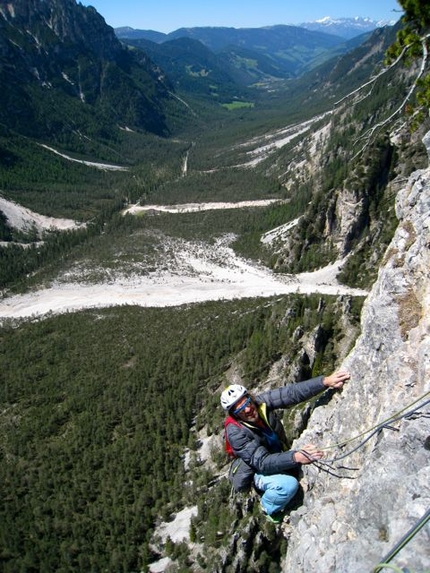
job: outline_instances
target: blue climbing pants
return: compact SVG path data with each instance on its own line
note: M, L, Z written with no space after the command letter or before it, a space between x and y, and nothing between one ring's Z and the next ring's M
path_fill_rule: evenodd
M284 509L289 502L294 496L298 490L299 486L297 479L292 476L283 474L268 475L256 474L254 476L254 481L256 488L262 492L261 503L264 511L269 515L273 514Z

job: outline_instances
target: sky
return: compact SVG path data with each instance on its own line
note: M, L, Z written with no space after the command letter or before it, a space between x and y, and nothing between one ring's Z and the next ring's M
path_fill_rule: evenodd
M115 28L127 26L137 29L154 30L160 32L168 33L183 27L213 26L218 27L222 26L238 28L256 28L266 26L284 24L298 24L317 20L327 16L335 18L361 16L377 21L383 20L396 21L401 17L401 9L397 0L214 0L210 1L200 0L78 0L85 6L91 5L103 16L107 24Z

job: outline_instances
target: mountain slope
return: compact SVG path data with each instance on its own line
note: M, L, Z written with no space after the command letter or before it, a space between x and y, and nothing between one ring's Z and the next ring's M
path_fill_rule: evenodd
M217 53L227 50L245 50L265 58L270 61L272 66L282 72L283 77L295 77L300 75L307 66L311 66L313 61L319 58L330 58L331 50L335 49L346 51L348 47L342 46L344 39L328 34L306 30L295 26L278 25L262 28L242 28L206 27L182 28L162 36L154 35L153 31L137 30L126 28L117 29L116 32L119 38L125 40L129 38L135 40L140 38L147 39L160 43L179 38L190 38L199 41L212 51Z
M181 37L174 40L167 41L160 44L146 40L128 40L127 44L137 48L148 55L167 75L177 90L201 96L209 96L220 97L229 101L234 97L240 96L239 86L230 73L225 61L210 50L199 41L189 38Z
M243 96L256 97L243 88L262 80L266 81L272 78L283 78L288 74L288 70L270 57L257 51L232 45L224 48L217 53L213 52L200 41L185 37L179 38L158 43L145 39L128 39L124 40L125 45L133 46L143 51L163 70L178 90L205 95L211 94L229 100Z
M125 50L99 14L93 8L86 8L72 0L46 0L42 3L32 0L14 0L2 5L0 13L0 82L5 86L0 95L0 123L17 132L31 136L67 139L73 130L102 135L104 129L112 132L113 124L163 134L169 131L166 115L169 85L150 61L141 53L138 58Z

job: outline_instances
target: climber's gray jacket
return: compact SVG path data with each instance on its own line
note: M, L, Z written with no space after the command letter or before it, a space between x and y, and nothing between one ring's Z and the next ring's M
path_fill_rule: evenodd
M240 458L258 473L266 475L271 475L279 473L284 473L301 466L293 460L294 451L283 451L279 453L270 453L263 432L255 425L236 418L240 426L231 423L226 428L227 437L236 456ZM317 395L326 388L323 384L323 375L309 380L261 393L253 398L258 407L260 416L278 436L284 449L286 450L286 438L284 429L281 422L273 410L280 409L297 404Z

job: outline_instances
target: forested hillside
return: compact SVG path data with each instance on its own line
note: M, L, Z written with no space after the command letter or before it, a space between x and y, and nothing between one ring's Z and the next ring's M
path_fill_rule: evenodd
M162 54L164 48L186 39L200 42L229 67L229 72L240 81L240 69L244 71L242 82L252 83L249 78L261 79L298 77L308 70L338 54L348 52L355 44L348 44L343 38L323 31L311 31L302 27L283 25L277 25L258 28L205 27L182 28L166 34L159 34L149 31L126 28L115 30L118 37L127 43L135 44L147 40L158 43ZM244 79L249 72L248 81Z
M207 403L208 391L215 391L226 369L239 353L245 380L262 380L273 361L300 348L300 343L292 343L292 335L298 326L309 331L320 327L320 351L314 368L332 368L335 356L332 340L335 333L340 344L343 305L332 299L292 297L280 300L253 299L230 303L211 303L172 310L127 308L72 314L14 328L4 327L1 332L2 393L1 398L2 475L3 503L0 531L4 572L20 569L68 571L79 570L140 570L150 559L149 541L155 524L189 501L193 501L207 482L205 476L190 471L184 483L183 454L186 447L194 451L197 444L196 431L208 422L207 414L211 411L211 431L218 431L220 420L216 395ZM358 300L349 311L352 326L356 325L361 304ZM311 366L305 362L299 365L301 375L311 375ZM216 510L229 516L227 505Z
M108 144L111 139L115 145L117 127L143 130L161 135L171 132L168 108L174 113L176 104L169 94L170 83L143 53L138 57L122 47L111 28L106 25L102 17L93 8L86 8L74 0L50 1L44 2L16 0L2 5L0 20L1 82L8 89L3 89L0 96L0 123L17 133L34 138L55 141L76 150L85 149L86 137Z
M0 314L0 569L6 573L21 571L147 571L160 557L168 560L168 571L279 571L288 551L287 534L265 521L254 498L230 498L219 395L225 384L237 380L257 391L327 373L347 359L360 334L362 307L384 264L400 272L411 245L426 244L415 218L404 220L405 206L396 202L413 172L429 165L422 137L429 128L428 65L425 47L430 18L426 4L413 1L418 14L408 4L407 18L395 27L375 31L366 41L293 81L275 79L268 66L264 83L241 82L219 64L220 60L195 39L172 40L162 49L145 41L125 48L97 12L73 0L11 1L0 7L0 199ZM410 346L416 338L409 333L425 316L423 287L415 293L412 278L421 279L422 267L410 271L411 288L399 294L402 332L391 337ZM300 437L317 413L337 399L330 393L284 414L289 442ZM192 512L184 539L160 538L160 528L184 509ZM11 214L51 218L52 226L20 226ZM289 287L269 295L245 289L256 280ZM111 306L87 303L93 288L112 293ZM210 68L218 73L210 90L204 71ZM376 357L391 344L388 336L380 347L374 334ZM194 301L180 305L180 295L191 288ZM407 67L399 55L412 47L412 56ZM58 223L65 218L77 226L63 231ZM54 288L62 293L61 305L53 301ZM396 387L393 402L409 390ZM371 405L379 401L364 384ZM422 389L421 377L409 386ZM379 543L389 531L381 526Z

